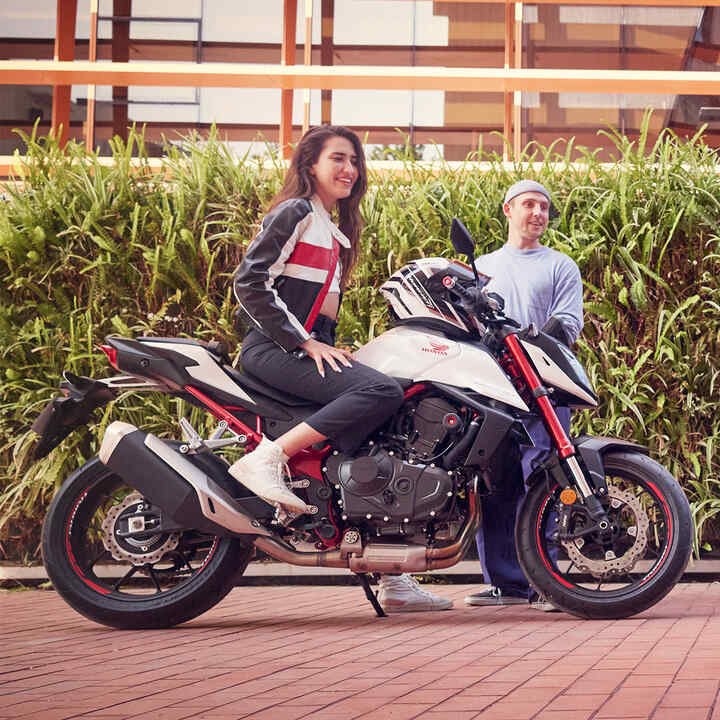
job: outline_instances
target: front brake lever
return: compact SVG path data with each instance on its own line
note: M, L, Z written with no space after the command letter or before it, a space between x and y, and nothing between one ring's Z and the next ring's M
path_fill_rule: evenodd
M503 314L501 313L504 309L505 302L503 297L497 293L488 291L486 286L480 290L480 294L483 299L485 304L494 312Z

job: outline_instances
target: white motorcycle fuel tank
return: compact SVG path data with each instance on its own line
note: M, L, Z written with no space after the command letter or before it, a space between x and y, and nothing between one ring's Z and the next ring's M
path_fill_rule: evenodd
M423 329L405 326L398 326L382 334L355 352L354 356L358 361L390 376L410 379L416 382L438 382L464 389L469 389L485 396L496 399L524 411L530 410L490 353L469 343L455 341Z

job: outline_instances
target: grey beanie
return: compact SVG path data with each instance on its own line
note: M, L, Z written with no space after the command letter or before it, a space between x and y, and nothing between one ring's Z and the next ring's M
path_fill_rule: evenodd
M535 192L543 194L552 205L552 201L548 191L545 187L536 181L525 179L517 182L510 186L507 191L504 199L503 204L510 202L512 199L521 194L529 192Z

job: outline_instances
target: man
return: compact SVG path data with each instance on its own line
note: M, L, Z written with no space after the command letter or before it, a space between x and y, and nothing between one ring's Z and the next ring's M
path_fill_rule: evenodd
M510 186L504 198L503 211L508 221L508 240L503 247L476 260L478 270L492 278L487 287L504 298L506 315L526 327L532 323L540 330L552 316L560 321L569 345L575 342L583 326L582 307L582 283L579 270L575 262L565 254L542 245L540 240L548 224L551 205L550 194L541 184L531 180L522 180ZM525 482L532 471L534 462L542 459L550 449L550 439L541 420L537 417L527 427L536 447L523 448L520 460L522 478L516 476L515 482L508 482L505 493L482 497L482 526L477 536L477 545L485 582L490 584L490 589L465 597L465 603L471 605L501 605L526 603L536 598L518 563L514 539L515 516L525 491ZM570 412L568 408L557 408L558 416L565 430L569 432ZM555 609L541 600L534 606L544 610ZM519 475L516 464L508 469Z
M549 192L539 183L524 179L508 188L502 209L508 220L508 242L499 250L481 257L476 261L479 270L492 278L487 287L505 298L505 313L525 327L532 323L541 329L553 315L559 320L570 344L576 340L582 328L582 284L579 271L573 260L564 254L541 245L540 240L548 224L551 202ZM490 589L464 598L468 605L499 605L525 603L535 598L518 563L514 540L515 513L524 494L524 481L531 473L534 461L541 458L550 448L550 440L539 418L528 426L535 448L526 448L520 461L522 474L516 463L508 467L509 472L518 474L517 483L508 482L508 493L482 498L483 525L476 539L485 580L491 585ZM383 575L380 581L379 602L387 612L446 610L452 608L452 601L439 597L422 588L408 575L393 576ZM567 433L571 414L567 408L558 408L558 415ZM549 603L539 602L535 606L545 610L554 609Z

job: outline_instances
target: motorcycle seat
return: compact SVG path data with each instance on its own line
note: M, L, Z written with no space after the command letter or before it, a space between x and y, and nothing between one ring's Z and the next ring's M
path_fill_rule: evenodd
M222 365L225 372L231 377L234 382L247 391L260 394L288 407L301 407L318 405L315 402L295 396L286 393L273 387L268 385L261 380L244 371L241 372L229 365Z

